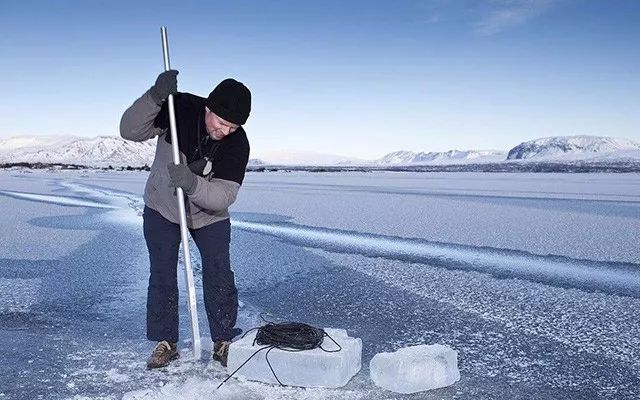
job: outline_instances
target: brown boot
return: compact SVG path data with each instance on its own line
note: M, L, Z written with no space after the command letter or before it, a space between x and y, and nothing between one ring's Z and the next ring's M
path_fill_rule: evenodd
M147 362L147 369L161 368L166 366L173 360L179 358L179 354L177 350L177 344L165 341L161 341L157 343L157 344Z
M221 363L225 367L227 367L227 363L229 347L231 343L230 341L215 341L213 348L213 359Z

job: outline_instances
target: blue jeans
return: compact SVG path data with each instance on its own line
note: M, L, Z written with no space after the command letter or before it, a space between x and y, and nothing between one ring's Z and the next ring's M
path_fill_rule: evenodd
M143 216L143 230L150 258L150 273L147 303L147 339L154 341L166 340L172 342L178 342L178 296L177 273L178 254L181 241L180 234L180 226L167 220L157 211L145 206ZM237 318L238 300L233 271L231 270L229 253L230 235L230 221L227 219L198 229L190 229L189 231L197 246L202 260L203 287L205 307L210 329L212 341L230 340L241 331L234 328Z

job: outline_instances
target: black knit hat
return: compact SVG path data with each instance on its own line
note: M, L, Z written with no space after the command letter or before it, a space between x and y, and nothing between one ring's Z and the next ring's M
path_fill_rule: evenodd
M219 83L207 98L206 104L209 110L225 120L238 125L243 125L247 120L249 116L251 108L251 93L247 87L242 83L233 79L229 78Z

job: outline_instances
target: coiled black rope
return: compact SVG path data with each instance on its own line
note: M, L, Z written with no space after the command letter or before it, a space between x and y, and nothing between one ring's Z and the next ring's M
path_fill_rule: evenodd
M255 352L242 364L217 387L219 388L234 375L259 352L266 349L265 358L268 365L275 378L281 386L285 386L279 379L270 362L268 356L271 350L276 349L295 352L315 349L319 348L326 352L338 352L342 350L341 346L323 330L304 323L292 322L288 322L276 323L268 321L261 315L261 317L267 324L257 328L250 329L242 336L243 338L250 332L257 329L256 337L254 338L253 345L263 346ZM338 348L335 350L327 350L321 347L326 336L334 342Z
M254 345L267 345L288 350L296 350L301 351L314 349L320 347L326 334L324 330L302 323L287 322L283 323L270 323L259 328L254 341Z

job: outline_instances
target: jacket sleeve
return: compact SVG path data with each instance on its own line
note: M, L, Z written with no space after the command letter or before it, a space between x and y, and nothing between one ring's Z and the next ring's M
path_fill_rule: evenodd
M197 175L197 184L193 193L188 193L190 201L202 208L214 211L223 210L229 207L236 199L239 189L241 185L236 182L224 179L214 178L210 181Z
M163 111L168 107L164 107L155 103L148 90L128 108L124 113L120 122L120 134L122 138L138 142L144 141L167 132L167 126L162 126L166 124L159 124L157 120L162 109Z

